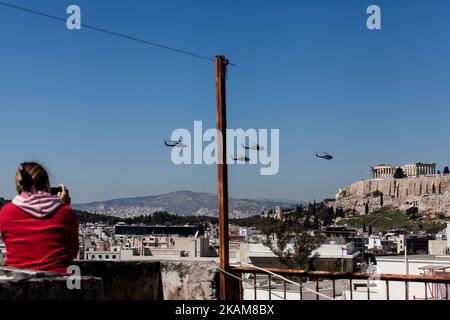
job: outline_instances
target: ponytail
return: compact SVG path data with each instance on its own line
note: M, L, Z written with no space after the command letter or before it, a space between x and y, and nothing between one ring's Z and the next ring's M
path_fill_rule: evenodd
M22 165L21 165L19 169L19 179L18 188L19 186L21 190L19 191L24 192L30 192L32 191L33 181L31 176L30 175Z
M30 192L32 193L40 191L45 191L49 186L49 179L48 174L45 168L41 165L37 163L33 162L26 162L21 164L16 174L16 188L18 193L26 192Z

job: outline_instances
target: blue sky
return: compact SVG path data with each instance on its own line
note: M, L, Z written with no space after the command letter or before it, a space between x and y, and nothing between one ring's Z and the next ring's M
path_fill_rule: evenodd
M229 171L230 195L236 197L262 197L310 200L333 196L339 187L368 176L370 164L382 162L396 164L418 161L437 162L439 168L449 164L450 68L450 4L447 0L421 1L337 1L312 0L306 1L217 1L213 0L115 1L88 0L67 1L45 0L37 1L7 0L11 3L63 17L69 4L81 6L83 23L89 24L213 57L217 54L224 54L235 63L228 76L228 125L232 128L280 128L280 170L277 176L260 176L258 166L232 166ZM21 160L39 160L50 169L53 183L65 182L71 189L75 202L164 193L177 190L217 192L216 166L173 166L169 151L161 143L176 128L192 129L194 120L202 120L205 128L215 126L215 99L214 64L89 30L68 31L63 23L0 6L0 133L2 149L0 156L0 196L14 196L14 173ZM366 8L372 4L380 5L382 12L382 30L372 32L366 28ZM317 160L314 153L327 150L337 157L333 162Z

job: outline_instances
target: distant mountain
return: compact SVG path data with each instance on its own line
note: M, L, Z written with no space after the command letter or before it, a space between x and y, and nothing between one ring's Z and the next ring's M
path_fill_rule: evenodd
M197 193L189 191L178 191L170 193L152 196L132 198L115 199L101 202L95 202L83 204L78 204L72 205L75 209L99 214L115 216L123 218L129 218L150 215L156 212L165 212L182 216L190 216L194 215L205 216L217 216L218 212L217 195L206 193ZM239 217L246 217L256 215L264 208L273 209L277 206L286 207L295 207L294 202L286 201L259 200L245 199L230 199L229 204L230 217L234 218Z
M301 201L289 199L281 199L263 198L255 198L252 200L259 201L265 201L272 202L289 204L294 206L298 205L302 205L304 206L308 204L308 202L306 201Z

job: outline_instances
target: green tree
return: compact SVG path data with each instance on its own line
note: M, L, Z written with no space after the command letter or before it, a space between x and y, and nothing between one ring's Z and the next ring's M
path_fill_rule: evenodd
M320 221L318 216L317 214L312 218L314 218L313 229L319 229L320 227Z
M311 227L311 216L307 213L304 219L304 222L303 222L305 229L310 229Z
M296 208L295 212L295 216L299 219L301 219L304 215L304 209L302 205L297 205Z
M312 205L311 203L308 209L308 216L313 218L313 224L309 226L309 227L313 229L317 229L320 227L320 223L317 212L318 205L314 199L314 201Z
M416 219L419 212L419 208L417 207L411 207L406 210L406 214L408 217L408 218L413 220Z
M383 207L384 205L384 197L383 192L381 192L380 197L380 206Z
M343 207L337 207L336 210L335 214L337 218L338 217L345 218L345 213L343 209L341 208Z
M312 252L318 248L322 243L324 239L323 235L316 231L307 231L303 225L296 223L289 225L280 221L273 221L265 227L262 231L265 236L264 244L279 258L280 262L289 268L294 269L302 269L307 268L307 261Z
M450 174L450 171L448 166L446 166L443 171L443 174L446 175Z
M331 225L335 218L335 213L333 207L331 207L323 206L323 207L319 209L318 216L325 226Z
M370 211L369 208L369 203L368 200L365 204L365 214L368 215Z

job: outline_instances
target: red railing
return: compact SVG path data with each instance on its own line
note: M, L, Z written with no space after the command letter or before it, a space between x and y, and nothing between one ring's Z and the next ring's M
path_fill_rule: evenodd
M230 272L226 275L240 280L240 298L244 300L244 283L253 288L253 296L256 301L258 298L258 291L257 278L267 278L263 282L267 284L268 297L271 301L273 293L272 284L275 277L278 286L283 288L283 295L278 298L287 299L286 288L288 283L295 284L299 289L298 293L300 301L304 299L305 289L315 295L316 300L323 298L336 299L336 280L345 280L349 284L347 292L350 300L354 300L354 292L362 293L356 290L357 287L367 287L367 291L366 300L372 300L373 292L371 297L371 281L382 281L385 285L383 299L387 300L391 300L392 282L399 282L404 284L404 289L403 299L408 300L412 298L414 300L449 300L449 289L450 277L444 276L429 276L407 275L355 273L316 271L308 271L287 269L271 268L264 269L256 267L244 266L232 266ZM409 287L410 283L424 283L424 297L410 296ZM320 292L320 282L331 281L331 294L327 296ZM315 283L315 287L313 290L305 286L306 281ZM366 280L362 283L360 280Z

